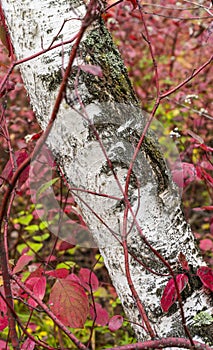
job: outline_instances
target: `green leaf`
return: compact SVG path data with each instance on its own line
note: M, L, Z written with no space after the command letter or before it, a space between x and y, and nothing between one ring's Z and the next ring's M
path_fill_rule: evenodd
M30 225L25 227L24 229L29 232L35 232L39 231L39 226L34 224L35 225Z
M29 247L33 250L31 251L38 252L43 246L43 244L42 243L38 243L30 242L28 243Z
M50 235L49 233L43 233L45 234L34 236L33 235L33 240L39 242L40 242L44 241L48 239Z
M18 223L22 224L23 225L27 225L25 226L29 225L29 224L32 220L33 219L33 215L31 214L27 214L29 215L22 216L17 219Z
M42 221L39 225L40 230L42 230L48 227L48 222L46 221Z
M21 254L23 250L23 249L30 248L30 249L27 253L27 255L34 255L34 252L38 252L43 246L43 244L41 243L28 242L28 245L24 244L26 243L21 244L20 243L17 247L18 252Z
M66 269L70 267L73 267L77 264L75 262L71 261L68 261L64 262L57 264L57 269L62 268L66 268Z
M27 246L24 242L23 244L19 244L17 247L17 252L18 250L19 254L22 254L22 252L26 247L27 249ZM28 254L28 255L32 255L33 253L32 254Z
M38 200L38 199L42 193L43 193L48 189L54 184L58 181L59 177L52 179L41 186L40 187L37 192L36 195L36 200Z

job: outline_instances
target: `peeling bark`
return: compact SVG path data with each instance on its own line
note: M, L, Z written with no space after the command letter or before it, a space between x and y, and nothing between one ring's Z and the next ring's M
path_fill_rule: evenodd
M122 187L124 189L127 172L137 143L147 120L141 113L136 97L132 88L125 68L118 52L101 20L97 20L88 30L81 45L59 114L48 141L49 145L53 151L69 182L74 187L111 195L121 200L91 195L85 192L77 191L77 198L94 239L90 244L97 244L103 256L108 271L130 321L141 324L141 319L127 281L124 260L123 248L118 240L122 240L124 207L123 193L119 187L108 164L93 129L97 131ZM155 136L149 133L146 137L134 165L128 193L129 200L143 234L151 245L177 270L177 257L180 252L184 253L193 273L204 263L199 255L193 235L183 216L178 192L172 181ZM30 1L3 0L2 4L8 24L17 57L21 59L40 51L42 41L44 47L48 47L65 19L81 17L86 13L85 5L80 1L52 1L48 0ZM130 212L128 218L128 241L130 268L132 280L146 311L151 324L159 337L184 337L185 335L178 306L174 305L166 315L161 311L160 302L163 290L169 278L167 269L159 259L149 249L140 235ZM39 123L45 130L57 92L70 50L70 44L63 47L52 50L22 65L21 69L23 78ZM183 295L183 304L188 327L194 339L213 344L212 333L212 324L197 325L193 319L202 310L212 315L212 300L202 289L196 276ZM82 21L72 20L67 22L55 43L68 40L79 30ZM94 64L102 67L103 79L78 70L78 64ZM140 341L150 338L140 325L132 325ZM87 119L75 111L73 107L79 109L79 94L87 114ZM152 274L136 261L136 257L157 273ZM102 222L91 212L90 208L101 218Z

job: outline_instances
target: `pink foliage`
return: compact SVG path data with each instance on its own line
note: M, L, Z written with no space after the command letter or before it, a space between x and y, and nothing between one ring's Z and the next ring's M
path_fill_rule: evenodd
M109 317L108 313L99 303L95 303L94 307L92 304L90 307L90 314L91 318L95 321L95 323L101 326L105 326L108 322L109 321Z
M55 282L52 288L50 293L49 304L52 311L65 325L74 328L83 328L87 317L89 308L88 305L88 298L82 286L76 282L68 279L60 279Z
M62 268L58 269L49 271L46 271L45 274L51 277L58 278L66 278L68 276L69 272L66 268Z
M21 350L34 350L35 348L36 343L32 340L28 338L28 340L27 338L23 344L22 343Z
M9 350L9 346L6 341L0 340L0 349L3 350Z
M0 90L0 98L4 96L6 94L11 91L15 88L15 83L13 81L9 80L7 80L2 90L1 92ZM1 79L0 82L1 84Z
M177 299L177 291L175 285L174 280L173 278L169 280L164 290L163 295L161 299L161 305L162 309L164 312L168 312L169 308L174 304ZM176 276L176 281L178 286L179 292L182 292L183 290L186 286L188 282L188 277L184 274L180 274Z
M27 265L28 265L29 262L33 260L34 257L32 256L28 256L30 255L23 254L18 260L13 270L13 273L17 273L23 270L23 268Z
M114 332L120 328L121 328L121 327L123 323L123 317L120 315L116 315L112 317L109 321L108 326L110 331Z
M199 245L201 250L205 250L203 251L209 250L213 250L213 241L211 239L205 238L207 239L203 239L201 240Z
M5 178L6 181L10 181L13 175L13 170L14 170L12 165L11 158L7 163L1 175L0 184L0 186ZM26 158L28 158L28 154L25 149L21 149L21 150L15 152L14 157L14 166L17 167L23 163ZM27 166L23 172L21 174L18 181L18 189L20 189L27 179L29 175L29 166Z
M46 279L44 276L41 276L37 277L32 277L27 280L26 285L33 293L35 296L41 300L43 300L45 294L46 288ZM28 300L28 304L34 307L37 305L37 302L33 299L30 297Z
M84 288L89 291L93 291L93 292L97 290L99 285L99 283L98 279L94 273L95 272L93 272L86 268L81 268L78 275L81 281L81 283Z
M185 187L191 183L193 181L197 180L197 174L195 166L193 164L189 163L182 162L181 164L181 168L179 169L174 169L172 173L174 183L175 182L180 187Z
M209 267L203 266L199 268L198 267L197 274L201 280L204 286L212 291L213 291L213 269L212 269Z
M4 301L0 295L0 331L3 331L8 325L7 310L7 306L5 302ZM0 292L1 292L3 296L4 294L3 287L0 287Z

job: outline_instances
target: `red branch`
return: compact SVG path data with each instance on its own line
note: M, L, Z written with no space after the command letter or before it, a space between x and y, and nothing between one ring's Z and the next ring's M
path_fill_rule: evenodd
M125 261L125 268L126 276L129 286L130 289L137 305L139 313L140 313L142 320L144 323L146 327L146 329L145 329L149 334L152 339L153 339L157 336L152 328L150 323L143 305L134 286L131 276L129 266L129 256L127 243L126 238L123 242L124 255Z
M191 349L191 343L188 339L182 338L176 338L170 337L172 338L161 338L163 339L144 341L142 344L141 342L122 346L119 346L115 348L108 348L108 350L146 350L159 348L175 347L180 348ZM194 345L196 350L213 350L213 348L210 347L197 341L194 341Z

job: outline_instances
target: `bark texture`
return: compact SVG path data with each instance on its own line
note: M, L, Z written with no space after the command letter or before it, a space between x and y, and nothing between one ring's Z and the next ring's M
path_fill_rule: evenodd
M147 120L141 113L138 103L119 54L100 18L88 30L81 45L58 117L48 141L71 186L78 188L76 199L80 205L93 237L87 236L87 241L91 245L97 244L103 257L113 283L121 300L128 318L137 324L133 326L139 340L150 338L141 326L141 319L127 281L124 263L123 246L117 241L122 239L124 210L123 190L125 186L126 175L136 146ZM137 220L137 225L129 211L128 218L128 239L130 271L134 285L144 306L151 324L159 337L184 337L185 335L178 306L174 305L167 314L163 313L160 306L162 292L169 278L168 271L162 263L149 249L138 232L139 226L151 245L175 268L178 255L181 251L186 257L193 272L204 263L199 255L192 233L182 214L179 195L173 183L155 137L148 133L134 165L128 195L132 208ZM3 0L2 4L8 24L16 54L19 60L41 50L41 43L46 49L58 32L64 20L83 16L86 10L82 1L57 1L43 0L29 1ZM23 78L39 123L45 130L70 50L70 44L57 49L52 50L22 65L21 69ZM212 315L212 300L202 289L196 276L182 297L187 324L194 339L213 344L212 332L213 325L195 323L193 317L202 311ZM55 43L68 40L77 32L81 24L80 20L71 20L66 23ZM102 78L78 70L78 64L91 64L101 66L103 73ZM93 130L96 130L111 162L121 186L119 187ZM102 197L79 190L82 189L107 194L117 198ZM152 273L136 261L135 256L157 273ZM81 111L84 116L78 113L76 109Z

